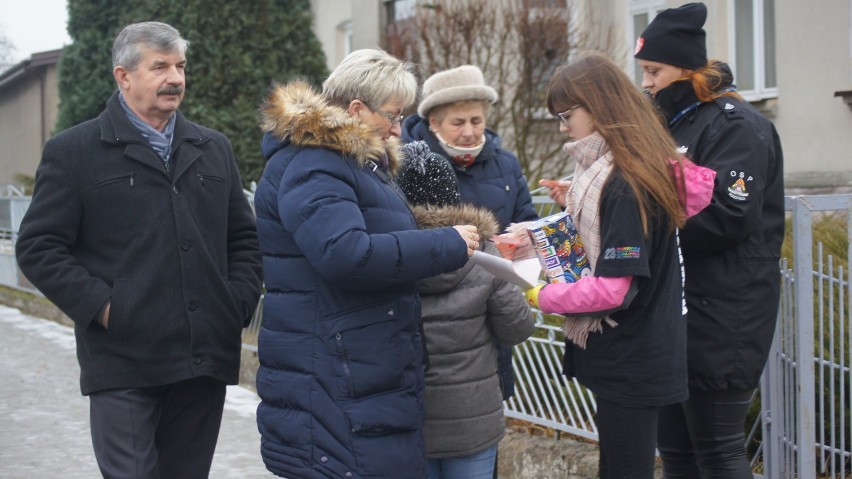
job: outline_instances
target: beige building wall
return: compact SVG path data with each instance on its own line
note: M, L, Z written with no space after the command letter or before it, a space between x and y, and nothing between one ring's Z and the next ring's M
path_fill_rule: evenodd
M852 2L848 0L825 0L820 2L818 8L812 3L795 0L774 0L778 97L753 103L776 124L784 151L785 181L788 192L797 192L804 188L810 192L852 192L852 108L841 98L834 96L835 92L852 90ZM706 24L708 57L730 62L733 48L729 30L732 0L703 0L709 10ZM592 9L598 11L598 21L603 19L608 6L612 6L612 21L622 36L627 51L623 58L625 68L629 71L633 68L632 55L635 38L627 38L631 19L629 10L632 0L612 0L604 6L593 1ZM677 7L687 1L664 1L665 7Z
M15 179L16 174L33 176L40 160L43 145L52 134L56 119L58 108L57 66L58 52L33 55L31 62L4 78L0 90L0 159L0 185L18 183ZM47 64L38 64L46 60Z
M384 2L380 0L351 0L352 7L353 29L353 40L352 45L354 50L366 48L378 48L382 45L385 20L384 9Z
M315 21L314 32L321 43L326 57L326 65L329 71L333 70L349 52L362 48L375 48L380 46L381 42L380 34L383 15L383 2L379 0L311 0Z
M349 42L348 33L351 29L352 12L349 6L350 1L330 0L311 0L314 17L314 33L320 42L326 57L326 66L330 72L346 55Z
M852 29L852 3L848 0L822 0L819 5L793 0L776 0L777 49L779 94L776 122L784 148L787 185L799 187L833 185L846 187L841 191L852 192L852 108L841 98L833 96L835 92L852 90L852 52L850 48Z

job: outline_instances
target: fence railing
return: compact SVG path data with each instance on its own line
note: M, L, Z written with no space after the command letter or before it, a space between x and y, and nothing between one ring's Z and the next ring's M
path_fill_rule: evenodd
M844 479L850 477L850 418L850 400L852 393L850 350L852 346L852 310L850 306L850 285L848 269L838 265L847 264L852 254L852 195L788 196L784 205L791 216L793 239L793 264L791 269L786 260L781 263L782 293L779 320L769 359L761 381L762 411L762 450L765 476L771 478L805 478L820 477ZM846 226L846 244L845 259L823 253L823 243L814 244L814 222L828 214L842 215Z
M838 265L847 264L852 252L852 195L786 197L786 208L792 219L793 257L792 269L785 260L779 265L782 294L776 337L755 400L761 403L761 412L748 427L748 441L759 445L753 449L752 462L768 478L848 478L852 459L850 430L852 389L852 314L849 269ZM561 373L564 344L560 327L548 324L545 316L536 311L536 331L531 339L514 348L514 370L516 378L516 395L505 403L505 415L591 440L598 439L593 417L596 406L593 396L573 378L566 378ZM14 240L29 198L13 193L0 197L0 284L22 289L34 290L19 271L14 258ZM821 243L814 246L813 235L814 218L828 214L845 214L847 249L845 259L824 255ZM243 333L243 348L256 351L263 306L262 299L251 324ZM541 215L553 214L558 209L547 196L535 195L533 200Z
M14 251L14 246L21 221L30 203L30 197L24 195L20 189L10 185L4 185L0 191L0 284L34 293L40 294L24 276L18 268Z

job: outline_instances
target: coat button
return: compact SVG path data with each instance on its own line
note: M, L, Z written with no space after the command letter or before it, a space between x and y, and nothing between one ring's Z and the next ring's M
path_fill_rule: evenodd
M198 301L193 300L188 303L187 308L190 311L195 311L197 310L199 305Z
M182 251L187 251L189 250L191 246L191 242L188 240L183 240L180 247Z
M193 362L195 365L199 365L203 362L202 358L198 356L194 356L193 358Z
M700 300L701 305L706 307L708 305L708 301L705 299L701 299L701 302Z
M179 195L180 193L176 185L173 185L173 192L175 195Z
M395 313L393 309L389 309L391 310L388 310L387 315L393 317Z
M345 477L349 478L354 476L353 475L351 472L350 472L346 472Z
M325 456L322 456L320 459L320 460L322 463L326 463L328 460L329 459Z

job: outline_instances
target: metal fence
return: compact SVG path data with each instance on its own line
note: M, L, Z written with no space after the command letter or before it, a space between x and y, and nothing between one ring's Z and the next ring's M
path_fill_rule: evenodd
M852 252L852 220L852 195L786 197L786 208L790 215L794 251L792 269L785 261L781 263L782 298L775 340L755 400L761 403L760 413L749 427L749 443L759 444L752 452L752 464L767 478L849 478L852 453L850 400L852 396L852 313L849 274L845 266ZM534 336L514 349L514 370L517 384L515 396L506 402L506 416L592 440L598 439L593 417L596 406L593 396L575 380L562 376L561 369L564 346L561 329L537 310ZM0 197L0 284L26 289L32 288L17 269L13 248L17 228L30 199L14 191ZM845 259L824 255L822 244L814 244L814 219L828 214L842 215L847 224ZM250 326L243 333L243 348L256 352L263 307L262 299ZM534 202L543 216L557 211L547 196L534 196Z
M819 477L843 479L850 477L850 447L852 380L850 376L852 336L852 311L849 300L851 291L847 265L852 251L852 195L787 197L785 206L791 217L793 244L793 265L781 262L782 294L778 326L768 362L761 381L762 411L762 451L765 476L771 478L806 478ZM835 215L846 228L845 245L836 245L834 251L845 248L845 257L838 258L824 253L824 244L813 240L815 220L823 219L828 215Z
M6 186L0 187L0 284L40 294L19 271L15 257L14 246L21 221L30 203L30 197L24 195L23 191L13 186Z

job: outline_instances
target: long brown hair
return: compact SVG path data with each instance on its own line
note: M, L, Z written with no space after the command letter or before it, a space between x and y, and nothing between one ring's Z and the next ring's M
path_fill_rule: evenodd
M592 118L594 127L606 141L613 155L613 164L630 186L637 198L644 234L649 234L649 219L656 211L651 200L660 205L672 229L683 226L686 218L684 210L679 201L676 186L671 174L669 159L678 159L675 144L652 102L637 88L623 71L604 55L590 52L571 64L559 68L550 79L547 96L547 103L550 113L555 114L577 105L583 106Z

